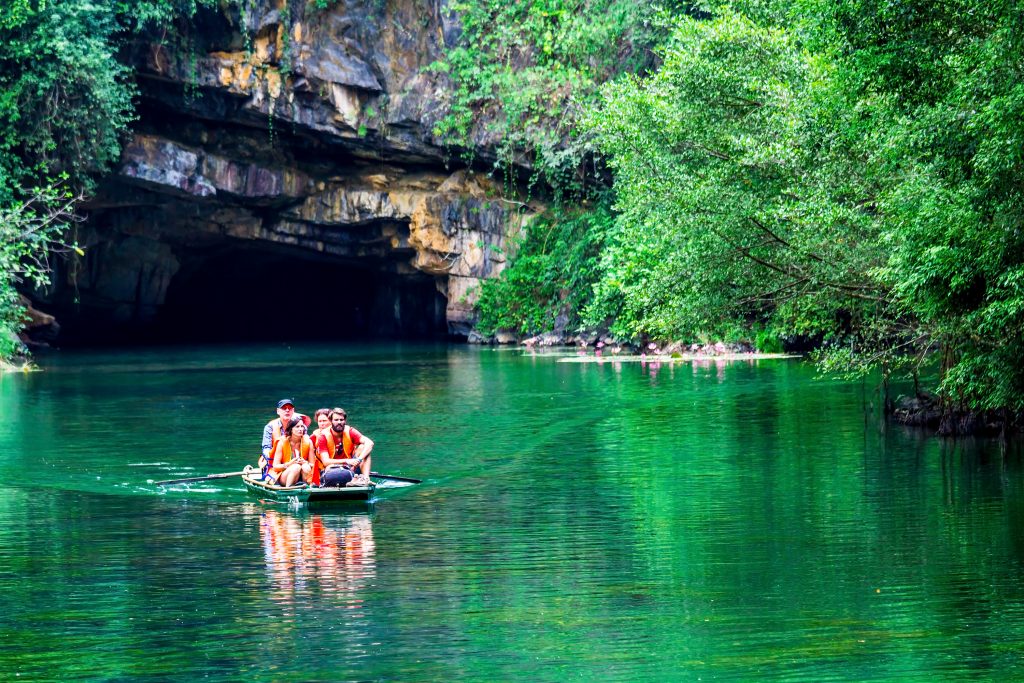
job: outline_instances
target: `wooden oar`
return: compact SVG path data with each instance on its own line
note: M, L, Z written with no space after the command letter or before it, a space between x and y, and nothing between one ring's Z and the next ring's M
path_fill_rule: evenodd
M246 470L236 472L213 474L204 476L178 479L166 480L155 482L153 483L157 485L162 485L194 482L208 480L228 478L246 474L251 470Z
M382 474L377 472L371 472L369 476L381 479L390 480L415 484L422 483L422 480L418 479L398 476Z

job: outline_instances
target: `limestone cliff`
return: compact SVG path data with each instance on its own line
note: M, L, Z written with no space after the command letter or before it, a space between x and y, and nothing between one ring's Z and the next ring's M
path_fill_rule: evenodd
M73 332L96 338L95 330L182 329L219 320L230 307L232 326L249 316L268 318L265 308L287 308L292 299L273 298L284 287L307 308L326 298L338 301L330 318L343 318L369 333L426 336L442 333L465 335L471 327L474 286L502 270L510 239L533 213L511 189L459 163L431 130L444 109L448 83L425 69L459 31L443 0L339 0L322 9L303 0L245 0L202 11L176 34L140 40L129 57L136 66L140 91L139 118L118 167L87 207L89 220L78 232L87 256L61 270L53 289L37 298ZM487 140L481 138L481 161L487 169Z

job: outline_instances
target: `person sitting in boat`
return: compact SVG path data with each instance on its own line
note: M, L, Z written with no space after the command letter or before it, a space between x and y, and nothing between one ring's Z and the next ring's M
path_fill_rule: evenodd
M282 437L276 444L268 478L281 486L287 487L296 485L300 479L309 485L312 481L314 458L313 444L306 433L306 426L310 421L308 416L297 415L285 423Z
M259 466L265 478L273 461L273 453L277 443L282 437L284 426L288 421L297 415L305 418L305 424L309 425L309 417L295 413L294 399L286 398L277 402L277 411L278 417L267 423L263 432L261 456L259 460Z
M316 453L316 446L320 434L329 430L331 425L330 418L331 409L327 408L321 408L314 412L314 418L319 427L310 434L310 438L314 446L314 456ZM322 482L320 478L322 467L319 462L318 458L314 457L314 465L312 485L316 486L320 486Z
M315 445L318 441L319 435L330 428L331 424L330 417L331 410L328 408L320 408L314 412L314 419L318 426L309 436Z
M325 469L320 477L324 486L364 485L369 483L369 475L371 471L371 462L370 455L375 442L347 424L347 414L344 409L337 407L332 409L330 416L331 425L329 429L320 433L316 446L319 466Z

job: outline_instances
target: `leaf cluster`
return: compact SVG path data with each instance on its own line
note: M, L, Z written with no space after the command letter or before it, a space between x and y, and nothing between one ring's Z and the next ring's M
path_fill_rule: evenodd
M447 48L443 59L430 65L433 72L447 74L453 86L446 115L437 122L434 133L451 146L465 148L472 157L479 142L497 148L499 166L506 170L521 162L532 164L538 180L558 191L577 195L596 183L585 173L585 162L594 149L576 124L581 112L593 105L598 85L622 73L643 72L653 63L651 50L665 35L659 19L663 10L657 3L637 3L630 0L463 0L449 4L449 10L458 15L462 30L457 42Z
M88 192L96 177L120 154L120 137L133 117L132 100L135 94L130 68L117 60L119 48L132 31L194 11L198 0L144 0L136 3L117 0L15 0L0 7L0 201L10 201L24 194L20 188L34 187L42 177L66 174L71 188Z
M940 394L947 401L972 409L1024 409L1024 192L1024 20L1016 3L926 2L877 3L870 0L803 0L794 4L739 0L724 6L705 6L702 14L678 12L652 73L626 74L600 88L600 99L585 111L582 137L596 145L615 180L614 220L599 233L599 258L587 267L592 288L575 312L583 325L609 325L618 336L684 339L735 334L738 326L761 336L817 339L822 368L846 373L918 371L934 351L942 351ZM529 296L534 311L551 305L557 295L535 287ZM521 277L522 289L508 284L504 296L521 301L531 278ZM516 283L518 263L512 263L506 282Z
M680 18L664 52L661 68L649 78L627 77L603 88L603 102L586 120L615 175L617 231L604 256L605 272L594 311L616 320L614 331L629 336L686 337L719 332L736 320L761 321L774 315L795 335L840 335L849 316L887 303L865 270L877 260L877 222L862 200L875 192L871 179L855 172L856 125L836 90L830 69L807 54L789 32L756 24L744 15L723 8L711 19Z
M68 242L65 235L68 224L75 220L74 205L81 198L73 196L69 191L56 189L52 186L32 189L28 199L0 206L0 359L9 357L18 350L17 334L23 326L24 310L20 304L16 285L23 284L41 287L49 283L50 259L55 254L65 251L83 252L76 244Z
M511 249L516 255L513 263L497 278L483 281L477 306L480 315L477 328L486 335L501 330L512 330L524 334L536 334L558 328L574 330L581 326L580 312L590 306L594 286L599 276L599 264L606 234L611 228L614 218L606 203L599 203L595 207L573 208L557 206L531 222Z

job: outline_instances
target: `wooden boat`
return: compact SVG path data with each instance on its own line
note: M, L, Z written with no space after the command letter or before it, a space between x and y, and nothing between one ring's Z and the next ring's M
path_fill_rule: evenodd
M372 498L376 485L372 481L368 486L344 487L312 487L304 485L288 487L279 486L265 482L260 477L260 473L255 470L242 476L242 480L248 491L263 500L286 503L294 501L311 505L327 503L358 502L368 502Z

